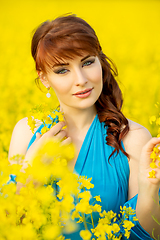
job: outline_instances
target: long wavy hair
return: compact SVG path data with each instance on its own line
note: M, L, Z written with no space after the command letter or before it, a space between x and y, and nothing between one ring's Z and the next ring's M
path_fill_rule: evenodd
M106 138L106 143L114 148L112 153L109 158L116 153L118 154L120 149L128 158L129 156L123 148L122 144L122 140L129 130L129 126L128 121L125 117L121 111L122 106L123 102L122 95L121 91L115 78L118 74L116 68L112 62L103 52L98 39L94 30L87 22L80 18L75 15L68 15L59 17L52 21L47 21L41 24L36 30L33 35L31 49L32 55L35 61L37 71L42 71L46 73L50 71L55 63L61 63L67 59L74 59L75 56L81 56L85 52L92 55L98 56L102 66L103 80L103 88L98 100L95 103L98 115L100 122L104 122L107 133Z

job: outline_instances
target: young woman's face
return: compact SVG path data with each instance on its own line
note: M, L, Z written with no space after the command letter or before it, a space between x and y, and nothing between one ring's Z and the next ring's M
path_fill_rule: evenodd
M102 69L101 64L97 56L90 56L89 54L85 54L82 56L78 56L71 60L67 60L63 63L59 65L54 65L53 70L46 74L46 78L49 84L54 90L57 96L64 112L66 107L67 108L85 109L93 107L95 103L99 97L101 93L103 85L102 76Z

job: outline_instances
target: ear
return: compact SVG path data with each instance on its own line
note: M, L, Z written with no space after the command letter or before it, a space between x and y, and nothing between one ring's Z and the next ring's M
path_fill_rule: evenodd
M41 71L37 71L37 73L39 77L39 79L40 79L42 83L47 89L51 87L49 83L45 73Z

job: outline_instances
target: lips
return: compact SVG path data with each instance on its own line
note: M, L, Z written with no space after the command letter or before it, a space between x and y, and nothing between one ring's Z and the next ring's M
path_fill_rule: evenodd
M89 88L87 89L83 90L85 91L79 91L72 95L82 95L87 93L91 91L93 88Z

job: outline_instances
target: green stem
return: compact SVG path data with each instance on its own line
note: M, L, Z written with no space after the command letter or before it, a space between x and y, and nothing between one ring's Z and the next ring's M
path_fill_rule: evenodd
M82 214L83 220L84 225L86 230L88 230L88 229L85 216L83 212Z
M91 214L91 218L93 229L95 229L93 218L92 212ZM95 235L95 239L97 240L97 237Z
M92 212L91 214L91 218L93 229L95 228L93 218Z

